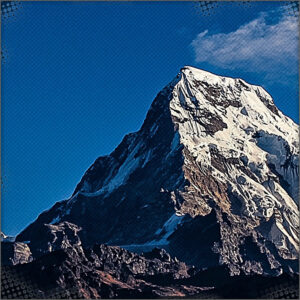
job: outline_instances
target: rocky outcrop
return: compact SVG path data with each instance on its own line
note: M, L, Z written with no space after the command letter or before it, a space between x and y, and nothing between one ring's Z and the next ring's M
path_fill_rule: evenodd
M53 226L45 226L52 237L49 243L51 249L46 254L35 257L35 261L23 265L19 264L12 269L6 269L6 272L11 271L22 274L22 278L30 278L30 282L35 286L35 290L40 292L35 296L42 298L51 296L52 291L58 288L77 291L77 296L81 298L128 298L148 297L152 298L185 296L197 294L202 291L212 289L207 287L177 284L176 280L188 278L196 272L195 268L189 267L184 263L172 258L165 250L156 248L141 256L116 246L96 245L90 248L82 248L80 240L76 234L80 229L75 225L67 222ZM41 241L41 246L44 250L44 245Z
M81 241L77 233L82 229L74 224L67 222L62 222L56 225L46 224L38 229L41 229L36 233L39 237L39 239L32 240L29 244L30 248L35 258L39 257L47 253L62 249L67 249L76 247L77 249L81 249Z
M4 265L11 265L22 264L30 262L33 260L32 254L30 250L30 249L26 243L18 242L2 242L1 245L1 264Z

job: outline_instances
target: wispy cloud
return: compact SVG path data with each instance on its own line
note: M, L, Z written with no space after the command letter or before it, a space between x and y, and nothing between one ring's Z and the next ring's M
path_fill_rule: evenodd
M194 50L196 62L206 62L218 67L230 69L237 69L252 72L260 72L264 73L267 79L275 80L283 77L287 77L298 72L298 19L292 16L288 16L282 12L277 12L277 19L274 23L274 10L273 12L261 13L257 18L233 31L228 33L209 34L208 30L198 34L191 44ZM268 21L273 18L273 22ZM278 19L278 13L280 14Z

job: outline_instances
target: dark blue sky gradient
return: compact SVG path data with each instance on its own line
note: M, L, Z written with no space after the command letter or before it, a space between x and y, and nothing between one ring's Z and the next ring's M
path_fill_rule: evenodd
M254 3L250 8L235 4L221 5L212 16L203 16L197 4L183 2L145 3L65 2L22 2L22 8L16 12L16 17L2 21L2 43L8 54L7 62L2 65L2 202L2 230L7 234L15 235L38 216L44 210L52 206L55 202L69 197L85 171L98 156L110 153L126 133L138 130L154 97L166 84L172 80L184 65L196 66L218 74L243 78L248 82L265 86L280 109L298 122L298 81L297 76L288 84L283 85L265 82L263 74L220 69L205 63L197 64L191 43L197 34L207 29L212 33L229 32L257 17L258 13L280 7L280 3Z

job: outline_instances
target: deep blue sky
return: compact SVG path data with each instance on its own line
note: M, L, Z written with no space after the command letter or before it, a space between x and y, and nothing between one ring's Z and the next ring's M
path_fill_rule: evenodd
M207 30L213 41L219 40L212 35L223 33L226 39L232 32L258 18L263 10L266 14L267 26L290 26L280 20L283 13L281 3L253 3L251 7L234 4L222 4L209 16L204 16L196 3L165 3L41 2L23 2L15 17L2 21L2 44L8 55L6 61L2 66L2 179L2 230L7 234L15 235L38 216L44 210L52 206L55 202L69 197L86 169L99 156L111 152L126 133L136 131L142 123L153 99L160 89L174 78L182 66L191 65L224 75L244 78L248 82L266 87L281 110L298 122L298 77L293 68L297 66L297 60L280 51L267 62L265 70L253 57L246 60L247 67L241 62L220 64L212 57L203 62L198 44L198 60L192 42L198 34ZM269 41L265 44L274 49L279 45ZM273 35L271 27L265 27L266 35ZM283 41L288 49L290 43L288 39ZM257 33L250 32L248 38L252 38ZM266 48L264 55L268 54L271 48Z

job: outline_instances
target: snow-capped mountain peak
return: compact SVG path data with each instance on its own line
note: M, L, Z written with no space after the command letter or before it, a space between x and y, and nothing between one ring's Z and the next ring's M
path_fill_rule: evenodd
M57 203L48 211L43 213L16 238L20 241L39 238L36 233L44 223L57 224L65 221L73 223L81 227L80 237L84 245L103 243L140 248L159 246L167 248L172 254L187 262L203 267L225 264L232 274L253 273L279 274L283 268L296 271L299 248L299 225L297 201L298 193L298 126L278 110L271 96L261 87L249 84L243 80L219 76L187 65L156 97L140 130L125 136L121 143L110 155L98 158L85 173L70 199Z

